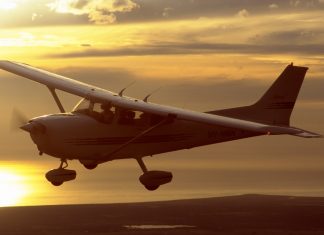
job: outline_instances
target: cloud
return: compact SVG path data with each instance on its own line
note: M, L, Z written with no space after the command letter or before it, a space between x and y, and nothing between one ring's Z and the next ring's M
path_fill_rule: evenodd
M299 0L291 0L290 3L292 6L297 7L301 4L301 1Z
M255 38L252 38L252 42L265 44L281 44L286 45L299 44L299 45L303 44L305 45L317 42L317 39L324 35L324 31L320 29L310 30L312 29L292 29L294 30L278 31L270 32L263 35L259 35Z
M76 0L56 0L54 1L47 4L47 5L50 9L50 10L54 11L58 13L70 13L76 15L81 15L85 13L82 9L82 8L77 7L78 5L78 1Z
M36 21L36 20L41 18L44 16L41 14L33 13L31 17L32 21Z
M169 17L171 13L174 9L169 7L165 7L167 8L164 8L163 13L162 12L163 17Z
M322 2L322 0L290 0L290 5L297 8L298 7L314 8L316 9Z
M272 4L270 4L269 7L271 9L276 9L280 7L276 4L274 3Z
M286 45L274 44L261 45L253 44L237 44L215 43L173 43L165 44L161 43L161 44L127 47L116 49L92 49L80 51L56 54L46 55L50 58L67 58L90 57L110 57L133 56L145 56L172 55L214 54L218 53L229 54L255 54L262 55L285 54L314 55L320 55L324 53L324 48L322 44L296 45L291 44Z
M231 17L237 14L244 18L253 12L253 16L278 13L279 12L286 14L300 12L319 11L324 9L324 5L322 0L289 0L280 2L280 9L273 11L269 11L269 8L274 9L279 3L274 3L270 0L266 1L254 0L245 1L235 0L221 0L217 1L213 0L196 1L188 0L109 0L32 0L28 1L22 0L17 2L17 6L9 11L0 8L0 27L7 27L35 26L54 25L97 24L106 24L114 22L123 23L146 22L186 19L190 19L220 17ZM43 15L42 19L31 17L35 12L38 15Z
M131 0L109 0L111 1L99 0L88 1L82 0L57 0L46 5L53 11L57 13L61 13L77 15L87 15L90 22L97 24L105 24L114 23L117 19L115 13L121 13L130 12L139 7L139 5L135 3Z
M130 12L136 8L140 7L139 6L139 4L137 4L134 2L130 0L114 0L112 4L113 7L112 8L113 12Z
M245 18L249 16L251 14L245 9L240 10L237 14L237 16L242 17L240 18Z
M91 44L87 43L84 43L80 45L83 47L91 47Z
M16 8L18 4L15 2L6 1L4 2L0 2L0 9L3 10L9 11L14 9Z

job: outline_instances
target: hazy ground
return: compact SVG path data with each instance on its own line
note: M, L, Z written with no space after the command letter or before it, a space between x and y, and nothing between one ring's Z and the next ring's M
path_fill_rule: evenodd
M247 234L257 235L278 234L283 235L324 234L324 198L320 198L277 196L246 195L229 197L162 202L119 204L95 205L51 206L4 208L0 208L0 235L25 234L61 234L165 234ZM185 225L189 227L172 228L165 225ZM156 225L164 225L160 227Z

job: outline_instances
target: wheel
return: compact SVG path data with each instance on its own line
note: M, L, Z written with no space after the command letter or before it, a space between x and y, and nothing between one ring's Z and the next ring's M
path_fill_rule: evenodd
M61 186L63 183L63 181L57 182L52 181L51 184L55 186Z
M144 185L146 189L150 191L154 191L158 189L160 185Z
M91 170L95 169L98 165L99 164L83 164L85 168Z

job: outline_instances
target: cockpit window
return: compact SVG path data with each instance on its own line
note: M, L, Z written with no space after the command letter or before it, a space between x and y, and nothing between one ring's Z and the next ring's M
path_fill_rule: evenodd
M79 113L84 114L93 118L100 122L108 124L114 122L123 125L134 125L138 126L149 125L154 125L158 121L156 115L152 115L147 113L119 108L111 105L111 103L94 103L89 100L84 98L76 105L72 112L75 113Z

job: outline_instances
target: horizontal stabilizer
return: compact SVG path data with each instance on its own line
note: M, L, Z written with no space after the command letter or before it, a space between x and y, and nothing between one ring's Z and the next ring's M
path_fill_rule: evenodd
M292 135L305 138L323 138L323 135L322 135L308 131L296 128L296 129L300 131L300 132Z
M323 138L323 136L319 134L301 129L299 128L287 126L277 126L273 125L263 129L266 131L267 131L267 133L271 135L286 134L300 137L307 138Z
M319 134L308 131L294 127L286 126L282 126L270 125L264 128L263 127L264 132L268 134L269 135L280 135L285 134L292 135L305 138L322 138L323 136Z

